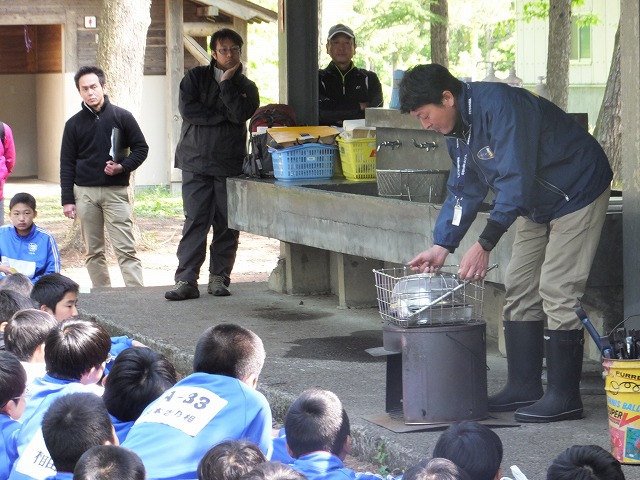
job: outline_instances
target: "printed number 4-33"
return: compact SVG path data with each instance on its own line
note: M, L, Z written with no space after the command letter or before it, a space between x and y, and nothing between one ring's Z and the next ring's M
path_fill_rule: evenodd
M192 393L184 397L176 397L176 400L182 400L182 403L187 404L193 404L194 409L205 409L206 405L210 403L210 399L202 396L199 398L197 393ZM165 399L167 402L171 401L176 391L172 391L170 394L165 397Z

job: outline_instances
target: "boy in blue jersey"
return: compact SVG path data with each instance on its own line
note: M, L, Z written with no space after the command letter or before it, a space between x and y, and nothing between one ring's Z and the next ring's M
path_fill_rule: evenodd
M44 377L34 380L29 389L32 397L26 407L22 417L23 423L17 438L18 452L20 457L15 463L9 478L13 480L20 479L44 479L56 473L49 458L42 434L42 419L49 408L56 399L70 393L81 392L103 395L103 388L96 385L102 377L111 344L110 337L103 327L96 323L84 320L70 319L59 324L49 332L45 341L45 360L47 373Z
M33 220L37 217L36 200L32 195L23 192L15 194L10 203L10 218L12 225L6 225L0 228L0 275L10 275L18 272L25 275L34 283L42 276L49 273L60 271L60 257L56 241L48 231L35 225Z
M237 480L260 464L266 461L265 456L255 443L244 440L230 440L219 443L208 451L199 463L197 472L198 476L198 480Z
M311 389L303 392L289 407L285 420L285 426L287 449L289 453L294 459L292 467L306 476L308 480L345 480L349 479L368 480L378 480L385 477L370 473L358 473L344 466L343 462L350 450L350 424L348 416L339 399L333 392L317 389Z
M25 393L26 372L15 355L9 352L0 351L0 478L4 479L8 478L10 470L18 456L16 439L21 424L17 421L21 416L25 407L26 398Z
M266 357L262 341L254 332L235 324L221 324L209 328L202 334L197 344L193 360L194 372L179 382L147 407L131 429L123 445L137 453L143 461L149 478L160 479L197 478L198 463L210 448L225 440L243 439L256 443L268 458L270 454L271 443L272 414L266 398L255 389Z
M102 445L92 447L83 454L78 461L74 470L74 479L79 480L146 480L146 472L143 464L140 458L132 451L115 445Z
M95 446L104 445L118 445L118 441L105 406L100 397L90 393L74 393L57 398L51 405L42 421L42 432L45 444L56 469L56 474L48 478L57 480L72 479L77 462L86 451Z

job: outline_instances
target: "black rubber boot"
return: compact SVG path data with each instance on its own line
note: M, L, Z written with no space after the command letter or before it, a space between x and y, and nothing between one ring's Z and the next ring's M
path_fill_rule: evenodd
M525 406L531 405L542 397L543 393L541 376L542 372L544 321L503 321L507 357L508 377L506 386L498 393L488 398L488 410L492 412L507 411L512 411Z
M548 341L547 348L547 388L543 397L537 402L530 406L518 409L515 413L515 421L529 423L546 423L564 420L579 419L583 417L583 406L580 394L580 381L582 368L584 336L582 330L545 330L545 340Z

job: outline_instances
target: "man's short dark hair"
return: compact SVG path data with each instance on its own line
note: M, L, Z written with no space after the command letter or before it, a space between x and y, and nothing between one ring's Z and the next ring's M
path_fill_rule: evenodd
M450 91L456 98L462 90L462 82L454 77L443 65L435 64L419 65L415 66L406 71L401 82L399 87L400 109L402 113L408 113L417 109L427 104L441 105L444 91Z
M58 324L55 318L47 312L32 308L20 310L13 315L6 325L4 334L5 346L7 350L12 352L22 361L29 362L37 348L44 343L47 336L51 329L55 328Z
M113 427L109 415L101 398L95 394L82 392L65 395L58 398L53 402L45 414L42 421L42 434L51 458L58 472L73 472L77 462L85 451L92 447L114 441Z
M79 285L70 278L58 273L51 273L41 277L34 285L31 294L31 298L36 302L38 307L45 306L55 312L56 306L64 297L67 293L72 292L77 294L79 291Z
M13 290L0 290L0 322L7 322L17 311L28 308L33 308L34 306L33 301L29 298Z
M30 278L25 275L21 273L17 272L10 275L6 275L0 279L0 290L10 290L29 298L33 288L33 284Z
M235 31L228 28L224 28L217 31L211 36L210 43L210 48L213 52L216 48L218 42L227 39L231 41L236 45L241 48L242 48L244 42L241 36Z
M78 380L93 367L98 368L107 359L111 346L111 340L109 335L103 327L97 323L85 320L75 319L70 319L62 322L50 331L45 341L45 360L47 373L55 378L71 380Z
M16 204L21 203L29 206L32 210L36 211L36 199L30 194L25 192L21 192L14 195L11 199L9 205L9 210L11 210Z
M97 76L101 86L106 85L106 76L103 70L96 66L81 66L78 70L74 76L74 81L77 89L79 90L79 81L82 76L89 74L94 74Z
M268 461L258 465L252 470L241 477L241 480L305 480L306 476L300 472L294 469L290 466L277 461Z
M547 471L547 480L571 480L575 479L586 480L626 480L619 461L613 457L613 455L601 447L596 445L574 445L566 450L556 457L550 466Z
M316 389L310 389L305 391L292 403L287 412L285 420L285 428L287 443L295 458L314 451L326 451L338 456L341 452L350 433L350 425L348 417L337 395L331 391Z
M441 434L433 450L433 457L447 458L463 469L475 480L493 480L500 468L503 455L503 445L498 435L486 426L472 421L461 421L453 424Z
M74 470L73 480L145 480L146 476L146 471L142 461L136 453L129 449L123 447L112 445L100 445L89 448L79 459Z
M24 368L15 354L7 351L0 351L0 411L4 408L9 401L20 396L24 393L27 376Z
M223 375L243 380L252 374L259 375L263 367L265 355L262 340L252 331L235 324L220 324L209 328L201 335L196 346L193 363L195 372Z
M102 398L110 414L119 420L124 422L135 421L149 404L177 382L177 373L172 363L163 355L145 347L130 347L119 353L107 377L104 393Z
M250 471L257 465L267 460L258 446L251 442L244 440L234 440L232 441L224 441L216 445L207 452L200 461L198 466L197 473L199 480L237 480L244 474Z

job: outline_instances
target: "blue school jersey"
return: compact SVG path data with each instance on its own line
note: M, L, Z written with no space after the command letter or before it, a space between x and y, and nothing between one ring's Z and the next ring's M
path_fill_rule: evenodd
M19 235L13 225L7 225L0 227L0 259L2 264L7 265L30 278L33 284L44 275L60 271L60 256L56 241L48 231L33 224L30 234L23 236Z
M111 420L114 428L115 432L120 444L124 442L130 430L134 423L134 421L126 421L128 422L121 421L115 417L113 415L109 414Z
M7 479L12 466L18 456L17 445L17 435L22 424L5 414L0 414L0 480Z
M145 466L148 479L197 479L197 467L200 460L210 448L223 441L245 439L258 445L266 455L270 456L272 419L270 407L265 397L237 379L232 377L195 372L179 382L146 408L135 423L122 446L130 449L139 455Z
M375 474L366 472L357 473L353 470L345 467L341 459L329 452L323 451L317 451L302 456L295 460L290 466L296 470L304 474L308 480L393 480L391 476L385 477Z

